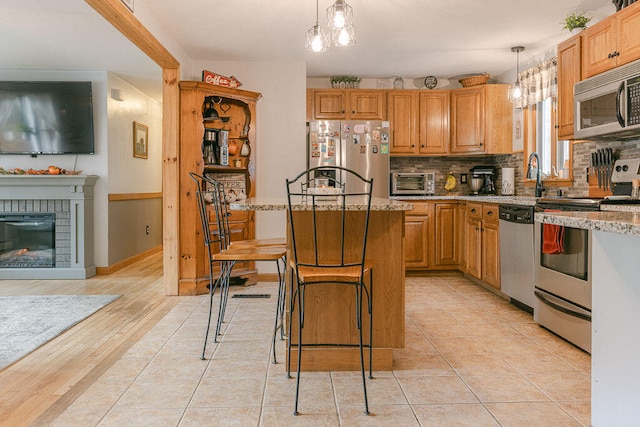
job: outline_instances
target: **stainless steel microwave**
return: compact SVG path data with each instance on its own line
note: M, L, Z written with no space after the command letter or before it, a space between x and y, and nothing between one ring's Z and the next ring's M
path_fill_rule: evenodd
M391 173L391 195L431 195L435 193L435 173Z
M576 139L613 140L635 138L640 137L640 60L638 60L574 84L575 120L575 131L574 135Z

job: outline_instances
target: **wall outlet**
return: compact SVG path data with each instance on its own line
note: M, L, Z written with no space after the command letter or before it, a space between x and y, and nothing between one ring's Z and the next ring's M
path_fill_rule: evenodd
M467 174L461 174L460 176L460 180L461 184L466 184L467 182Z
M145 234L148 235L150 234L150 227L147 225L145 229Z

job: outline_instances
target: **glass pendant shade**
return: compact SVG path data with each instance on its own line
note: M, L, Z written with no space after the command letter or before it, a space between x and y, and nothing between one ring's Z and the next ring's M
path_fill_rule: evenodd
M355 27L352 25L337 29L333 28L332 33L332 38L334 45L346 47L347 46L351 46L355 44Z
M508 100L513 103L519 104L523 102L526 97L526 89L518 79L509 89L508 94Z
M328 23L329 27L333 29L340 29L354 25L353 24L353 11L351 6L347 4L344 0L336 0L334 4L327 9L327 13Z
M322 52L327 50L330 42L329 38L329 34L320 27L318 23L308 30L307 29L305 40L305 48L310 51L315 52Z
M523 46L516 46L511 48L511 51L517 53L516 74L516 82L509 88L508 95L508 100L516 105L517 108L522 108L525 101L527 97L527 89L520 80L519 71L519 53L525 49Z

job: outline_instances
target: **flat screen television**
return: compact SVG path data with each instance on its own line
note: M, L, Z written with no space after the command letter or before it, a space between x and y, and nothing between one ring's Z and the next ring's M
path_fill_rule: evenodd
M0 86L0 154L94 154L94 141L92 95L91 82L33 82L1 81Z

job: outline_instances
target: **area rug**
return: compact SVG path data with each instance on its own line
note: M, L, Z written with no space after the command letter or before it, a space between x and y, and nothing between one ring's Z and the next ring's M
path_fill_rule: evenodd
M48 295L46 296L0 296L0 371L4 368L18 360L120 297L120 295Z

